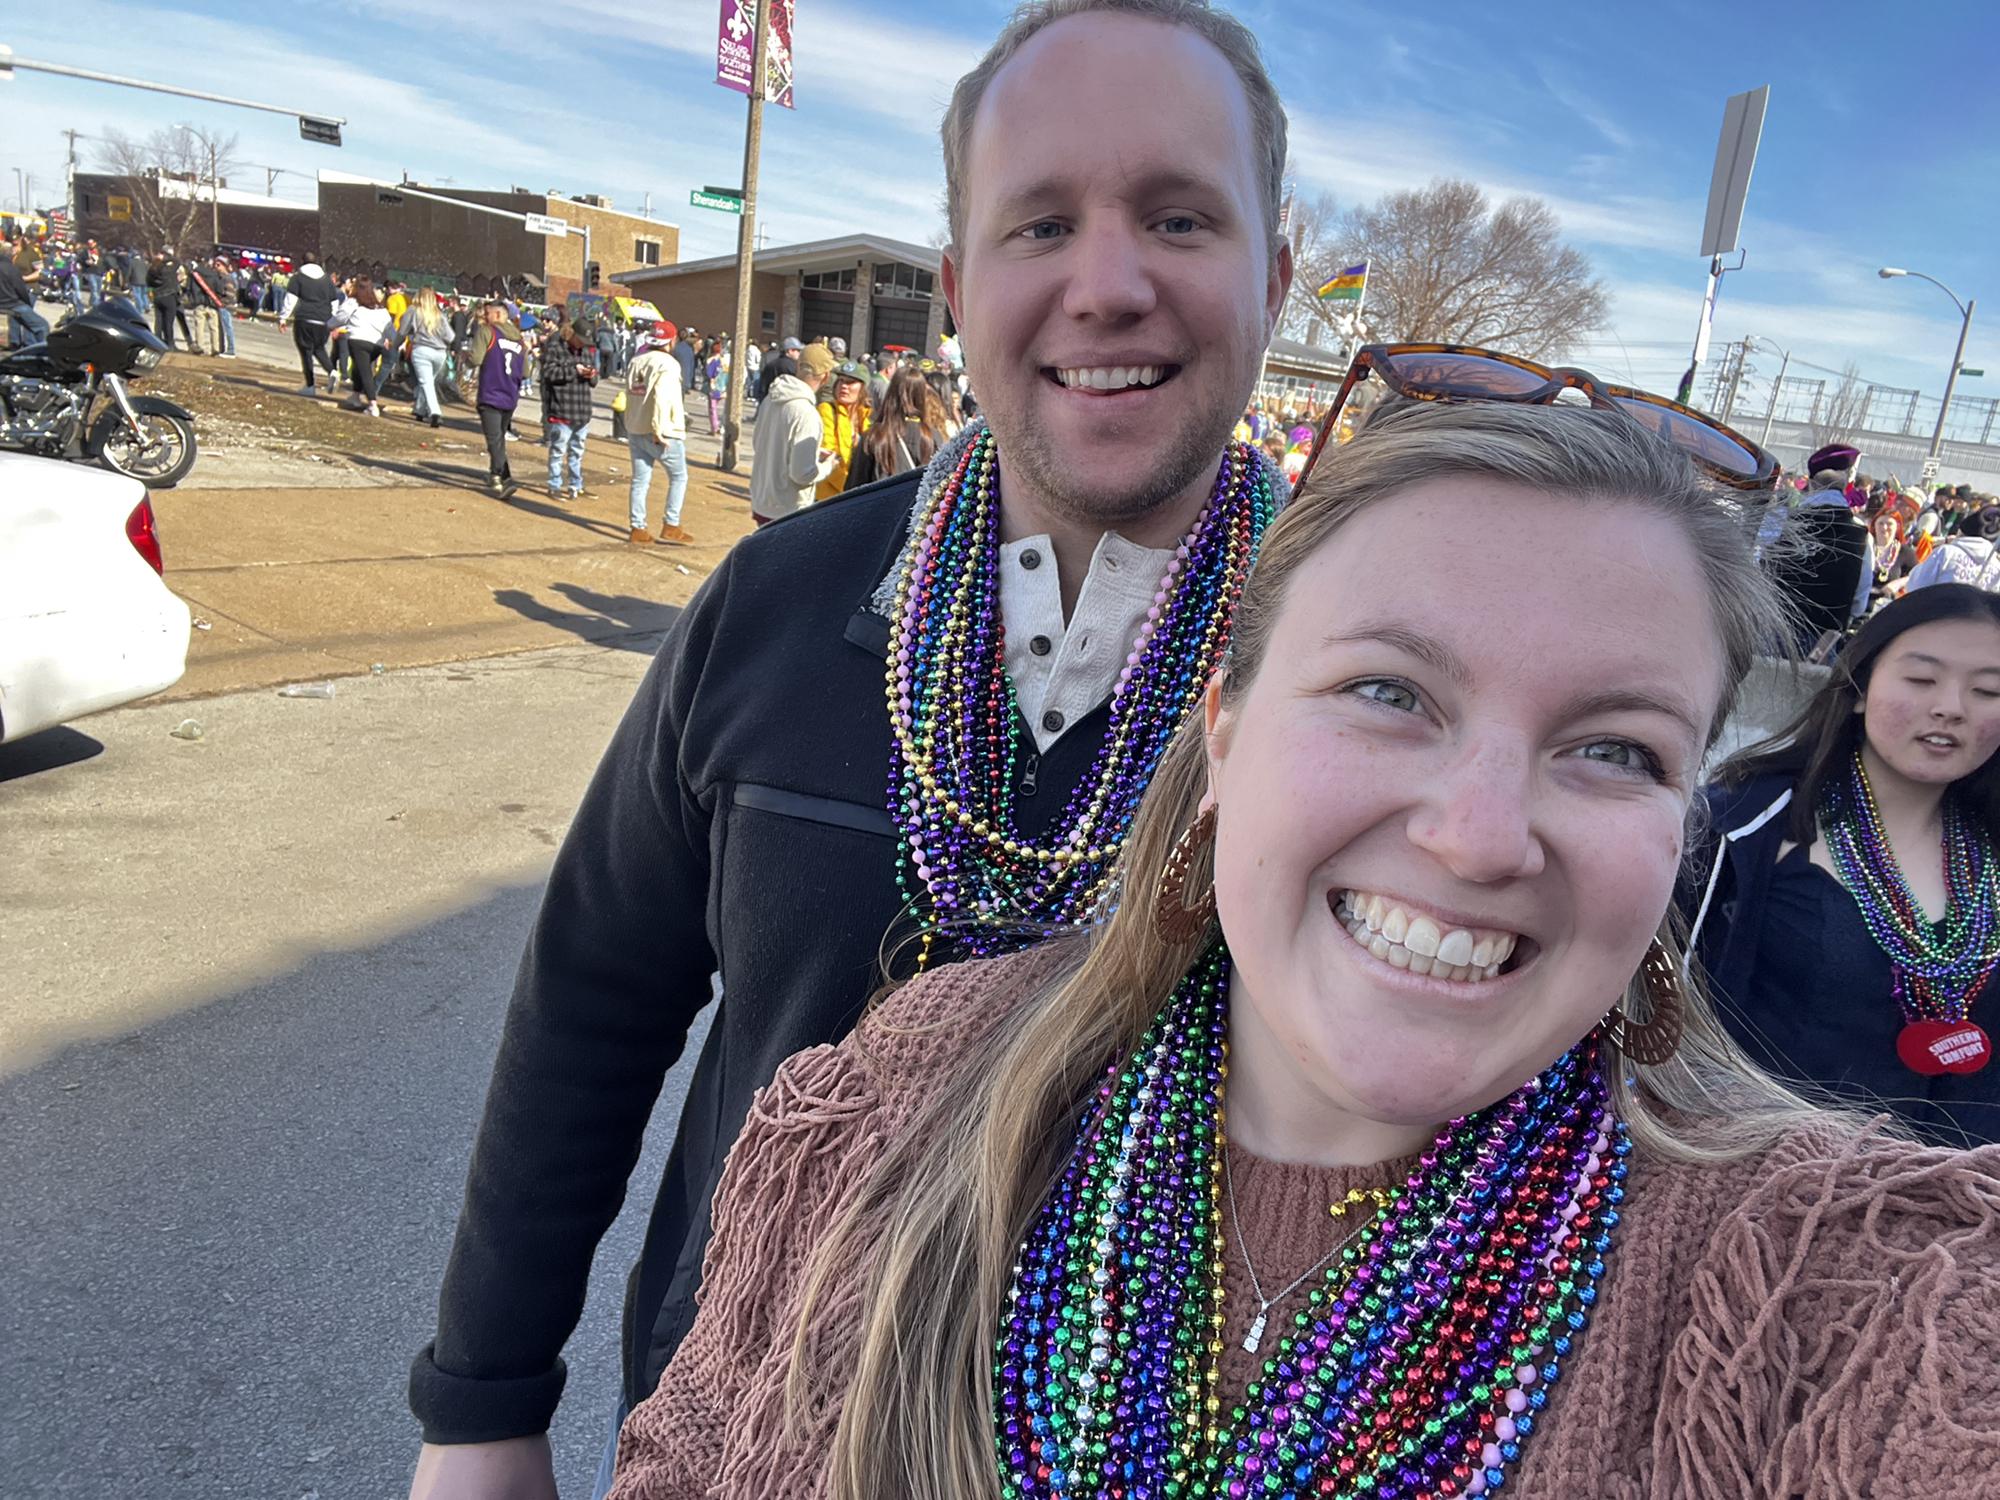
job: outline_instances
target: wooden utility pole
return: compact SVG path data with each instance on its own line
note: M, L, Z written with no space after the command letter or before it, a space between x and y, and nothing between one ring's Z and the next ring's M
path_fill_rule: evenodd
M756 239L756 198L770 27L769 7L776 0L757 0L755 41L748 104L737 271L736 301L724 409L724 430L718 466L725 472L735 472L739 447L742 383L747 374L747 351Z

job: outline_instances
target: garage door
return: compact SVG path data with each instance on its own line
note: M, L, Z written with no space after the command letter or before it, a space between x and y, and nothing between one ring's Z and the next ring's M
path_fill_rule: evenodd
M891 345L900 345L929 354L935 352L925 347L925 335L928 325L929 303L899 299L882 299L873 303L873 334L868 352L879 351Z
M801 319L802 327L799 336L803 342L812 342L824 338L837 337L848 339L853 327L854 295L807 290L802 293Z

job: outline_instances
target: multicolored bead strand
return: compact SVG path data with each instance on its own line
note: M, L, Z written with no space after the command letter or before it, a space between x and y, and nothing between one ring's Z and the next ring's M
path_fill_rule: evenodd
M1861 752L1857 750L1848 777L1830 777L1818 811L1819 826L1837 875L1854 900L1871 935L1890 960L1894 976L1894 997L1906 1021L1959 1021L2000 963L2000 901L1995 901L2000 878L1988 840L1974 818L1950 796L1942 806L1947 907L1943 920L1932 924L1913 893L1884 832Z
M1367 1495L1389 1500L1482 1495L1503 1487L1586 1326L1620 1215L1630 1143L1610 1107L1597 1032L1505 1101L1445 1126L1410 1177L1343 1250L1243 1399L1224 1416L1219 1394L1223 1285L1220 1170L1227 1068L1227 954L1219 943L1189 971L1133 1054L1108 1075L1084 1121L1076 1150L1024 1239L998 1333L993 1374L996 1453L1004 1496L1188 1500Z
M946 474L920 509L896 577L885 695L895 738L887 801L901 833L898 884L907 902L926 903L924 958L933 933L950 923L971 953L996 952L1025 927L1085 921L1099 914L1109 891L1114 860L1158 760L1224 654L1231 615L1278 499L1265 459L1241 443L1226 451L1211 497L1170 560L1111 697L1107 732L1089 771L1078 781L1045 842L1023 838L1012 817L1020 718L1008 673L999 592L999 454L990 430L978 423L940 459Z

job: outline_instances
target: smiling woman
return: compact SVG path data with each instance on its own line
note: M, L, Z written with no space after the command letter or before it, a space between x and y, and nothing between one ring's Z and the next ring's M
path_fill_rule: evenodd
M1956 1143L2000 1141L2000 1068L1992 1068L1992 980L2000 955L2000 597L1969 584L1939 584L1914 591L1877 612L1837 660L1832 677L1789 729L1727 766L1708 796L1713 843L1689 899L1702 958L1722 995L1730 1029L1766 1068L1860 1103L1892 1109L1925 1134Z
M1512 1482L1540 1494L1913 1494L1973 1494L1996 1458L1980 1405L2000 1392L1985 1336L2000 1318L2000 1158L1927 1150L1805 1103L1746 1060L1683 972L1669 909L1700 764L1760 641L1780 626L1734 501L1617 411L1423 403L1379 409L1271 526L1235 617L1227 662L1155 775L1124 850L1117 911L1033 951L931 972L881 1002L847 1041L791 1060L730 1155L696 1326L623 1434L618 1495L1046 1496L1299 1494L1478 1495ZM1964 1385L1914 1380L1886 1350L1917 1326Z

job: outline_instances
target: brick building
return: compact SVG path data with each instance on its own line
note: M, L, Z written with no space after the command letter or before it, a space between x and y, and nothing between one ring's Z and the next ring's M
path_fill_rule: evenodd
M582 235L543 236L510 219L436 202L333 172L321 172L319 183L321 250L324 261L344 272L364 270L379 279L425 282L472 294L504 293L554 303L587 286ZM678 258L678 227L668 223L615 209L607 199L522 190L486 191L412 183L406 185L428 194L520 214L544 215L590 229L590 255L605 281L620 271L673 264Z
M152 172L135 178L109 174L79 173L74 178L80 233L107 247L127 246L144 252L166 247L171 239L182 252L207 252L218 245L227 252L247 252L281 262L310 260L318 251L320 216L315 206L234 189L224 180L212 194L209 183Z
M874 352L893 344L931 352L950 323L939 279L940 251L867 233L760 251L755 258L750 313L751 335L761 343L792 335L807 341L834 335L844 338L852 354ZM613 278L631 295L650 301L666 318L706 333L729 332L735 317L736 258L733 254L683 264L618 272Z

